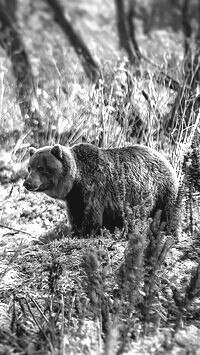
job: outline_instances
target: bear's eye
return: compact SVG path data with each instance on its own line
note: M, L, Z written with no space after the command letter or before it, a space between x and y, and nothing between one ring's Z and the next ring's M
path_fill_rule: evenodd
M43 171L44 173L44 168L41 166L40 165L37 169L38 171L42 173Z

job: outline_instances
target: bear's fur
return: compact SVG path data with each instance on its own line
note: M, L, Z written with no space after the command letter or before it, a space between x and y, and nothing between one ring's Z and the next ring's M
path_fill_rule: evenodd
M162 209L164 218L167 222L168 228L173 230L172 223L178 190L178 183L175 171L165 157L156 151L148 147L138 145L119 148L101 149L89 144L79 144L70 148L56 144L55 146L46 146L37 150L33 148L30 149L29 173L23 185L29 190L36 192L45 192L48 196L66 201L68 214L72 228L75 232L80 233L84 236L98 232L101 227L105 227L113 231L115 227L123 228L123 211L125 205L131 207L143 204L148 198L148 216L152 215L157 209Z

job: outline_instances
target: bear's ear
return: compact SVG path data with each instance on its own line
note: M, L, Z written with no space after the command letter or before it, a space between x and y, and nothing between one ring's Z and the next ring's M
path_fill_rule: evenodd
M63 155L63 150L61 145L59 144L57 144L53 146L51 150L51 152L58 160L62 161Z
M37 150L36 148L32 147L30 147L29 150L30 156L33 156Z

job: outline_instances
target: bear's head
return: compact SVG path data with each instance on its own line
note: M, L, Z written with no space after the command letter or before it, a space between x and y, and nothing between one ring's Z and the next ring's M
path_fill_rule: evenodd
M43 192L52 197L64 200L71 189L75 180L77 171L76 167L76 163L74 157L69 148L57 144L53 146L46 146L40 149L30 148L30 159L28 167L28 175L25 180L24 185L27 190L37 192Z

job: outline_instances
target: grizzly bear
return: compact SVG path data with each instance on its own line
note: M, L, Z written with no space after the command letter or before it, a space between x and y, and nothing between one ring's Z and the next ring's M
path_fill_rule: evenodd
M98 148L90 144L77 144L70 148L57 144L53 146L46 146L40 149L30 148L30 159L28 169L29 173L23 185L30 191L39 192L43 192L49 196L66 202L69 219L73 231L83 236L92 235L99 232L100 228L105 227L112 232L115 227L122 228L124 224L124 208L127 204L131 209L135 206L142 205L148 198L148 216L152 216L157 209L161 209L163 217L167 223L169 229L172 229L172 223L178 190L178 183L175 171L165 157L157 151L145 146L136 145L118 148L112 148L106 149Z

